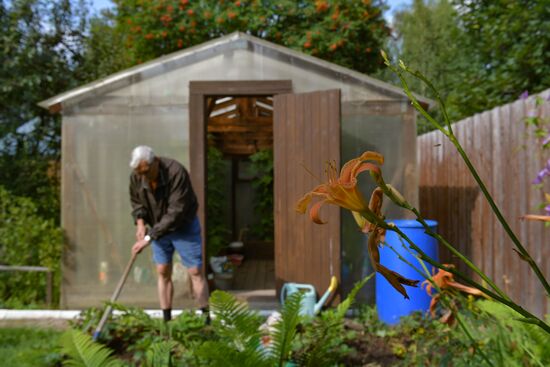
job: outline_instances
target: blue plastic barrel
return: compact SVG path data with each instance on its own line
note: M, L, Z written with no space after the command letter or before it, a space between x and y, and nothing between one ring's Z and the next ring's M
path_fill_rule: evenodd
M382 246L380 250L380 263L389 269L395 271L409 279L421 280L417 287L404 286L410 298L406 299L396 290L390 284L381 274L376 273L376 302L379 319L387 324L395 324L399 322L400 317L408 315L415 311L428 312L431 298L419 284L426 279L414 269L402 260L387 246ZM438 256L437 241L432 237L426 234L423 226L415 220L386 220L393 223L430 257L437 260ZM394 231L386 231L386 242L409 262L419 269L423 269L417 258L415 250L409 249L408 243L404 240ZM427 220L429 227L435 232L437 225L437 221ZM431 271L432 266L425 262L426 267ZM407 246L406 250L402 244Z

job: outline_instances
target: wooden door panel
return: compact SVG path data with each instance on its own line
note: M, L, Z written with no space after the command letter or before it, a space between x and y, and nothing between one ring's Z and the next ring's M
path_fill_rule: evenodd
M301 215L295 211L296 202L307 192L326 179L325 170L327 161L333 162L338 168L340 164L340 90L330 90L300 94L282 94L274 97L274 158L275 272L277 293L284 282L313 283L319 295L325 292L333 275L340 279L340 208L329 205L323 207L320 216L329 223L323 225L314 224L307 215ZM318 176L314 178L307 170Z

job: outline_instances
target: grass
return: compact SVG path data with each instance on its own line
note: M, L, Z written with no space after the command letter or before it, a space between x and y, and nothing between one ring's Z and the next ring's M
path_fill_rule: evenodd
M59 341L62 331L50 329L32 328L0 328L0 365L7 366L31 367L60 365L61 357L59 350Z

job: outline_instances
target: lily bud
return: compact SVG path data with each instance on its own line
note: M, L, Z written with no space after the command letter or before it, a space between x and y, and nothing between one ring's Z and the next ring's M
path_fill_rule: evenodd
M391 185L387 184L386 186L389 190L390 194L390 198L393 202L402 207L407 207L411 206L409 204L400 192Z

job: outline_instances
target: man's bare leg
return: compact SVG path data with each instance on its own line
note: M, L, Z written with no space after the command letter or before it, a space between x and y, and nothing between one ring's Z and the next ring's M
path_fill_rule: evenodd
M194 268L189 268L188 272L191 277L194 295L200 308L207 308L208 306L209 291L207 282L201 268L196 267Z
M173 295L174 289L173 291L172 272L172 264L157 264L157 273L158 277L157 281L158 287L158 293L160 306L163 311L165 321L171 320L171 312Z

